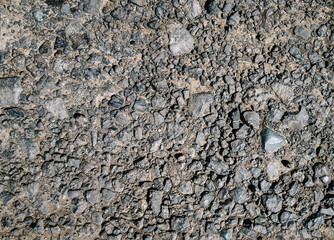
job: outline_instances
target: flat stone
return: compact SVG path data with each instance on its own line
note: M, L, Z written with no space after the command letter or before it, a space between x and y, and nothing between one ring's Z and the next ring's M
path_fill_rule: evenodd
M269 182L275 180L279 178L283 169L283 168L282 164L278 161L273 161L275 160L271 161L267 164L266 170Z
M297 113L286 115L283 120L283 124L284 123L291 129L295 131L300 131L303 127L307 125L309 118L308 114L305 108L302 107L300 111Z
M303 39L304 40L308 40L310 37L311 36L309 31L307 31L304 27L300 26L296 26L294 29L294 34L299 37Z
M216 174L221 175L227 175L229 170L229 166L222 161L221 159L216 156L212 156L211 158L210 156L208 167L210 170L215 172Z
M20 119L25 117L25 111L23 109L14 107L12 108L8 108L4 109L4 111L8 117L9 117L13 119Z
M34 197L36 194L37 196L37 194L39 190L39 184L38 182L34 182L29 184L25 186L24 187L24 188L26 192L30 197Z
M133 110L141 112L148 112L150 107L149 103L144 98L140 98L137 100L136 101L133 106Z
M265 207L270 211L274 213L276 213L280 211L281 211L282 207L282 200L278 197L275 195L269 195L266 200L265 203Z
M38 90L40 91L40 94L45 94L51 91L56 88L56 84L53 78L52 77L48 77L44 76L42 77L41 77L39 81L38 81L36 85Z
M213 103L213 96L211 93L201 92L202 93L197 93L193 94L189 100L188 106L189 110L189 113L194 117L200 117L204 116L206 112L207 112L210 105L211 104Z
M83 10L88 13L95 14L96 14L96 15L100 13L100 9L102 6L102 0L84 0L83 3Z
M63 119L64 119L69 117L63 99L59 98L56 98L52 100L46 102L46 109L53 114L56 118Z
M182 232L186 230L189 226L189 222L187 218L185 217L181 217L175 216L171 218L171 229L178 232Z
M208 208L213 200L214 200L215 196L213 193L208 193L204 194L200 202L200 204L203 206L201 207Z
M248 200L249 199L249 195L248 194L244 189L240 187L237 187L232 190L231 190L229 194L230 194L230 195L237 203L242 204Z
M292 87L279 83L274 83L272 86L273 91L274 91L279 98L285 103L287 103L291 102L294 96L294 93Z
M29 139L23 139L19 140L19 143L24 152L28 155L29 159L32 159L36 157L39 152L39 149L36 143Z
M140 7L145 6L147 5L147 1L145 0L130 0L130 2L138 6L142 6Z
M272 130L268 128L264 128L261 133L262 137L262 144L265 151L270 152L274 152L278 150L278 149L282 147L286 140L285 137L280 135L276 133Z
M186 13L187 11L187 16L190 18L195 18L201 14L202 13L202 9L200 4L198 0L190 0L186 3L185 7Z
M260 120L259 114L253 111L247 111L243 113L243 117L245 121L248 125L252 127L256 130L260 129L259 128Z
M150 206L152 210L153 214L158 215L160 213L161 209L162 199L163 195L163 191L153 190L151 191L150 192L150 201L149 199Z
M0 106L12 105L16 105L19 103L19 99L20 95L23 91L21 84L20 79L15 77L12 77L8 78L0 78Z
M181 55L189 52L194 49L194 40L192 36L181 24L175 23L174 24L170 24L167 29L167 30L169 37L169 47L173 55Z
M98 202L99 200L99 192L96 190L89 190L85 192L85 196L88 203L89 202L90 204L94 204Z

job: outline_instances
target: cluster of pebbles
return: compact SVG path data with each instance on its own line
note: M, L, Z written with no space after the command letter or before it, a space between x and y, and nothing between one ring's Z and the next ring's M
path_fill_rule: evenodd
M169 1L135 0L0 0L0 235L2 240L21 239L97 239L207 239L211 240L256 239L334 239L334 114L333 110L334 84L334 2L330 0L175 0Z

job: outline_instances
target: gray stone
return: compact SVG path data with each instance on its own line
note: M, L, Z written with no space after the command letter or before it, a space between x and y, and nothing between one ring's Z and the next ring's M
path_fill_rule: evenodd
M3 206L4 204L5 206L9 203L7 202L10 202L12 198L13 199L15 195L9 192L5 191L3 192L1 192L0 195L0 200L1 198L3 202Z
M305 108L301 108L301 110L297 113L293 114L289 114L284 117L283 122L284 123L291 129L295 131L300 131L303 127L307 125L309 118L308 114Z
M272 130L268 128L264 128L261 133L262 137L262 145L266 152L274 152L278 150L278 149L282 147L286 140L285 137L282 136L276 133Z
M305 62L306 60L301 54L297 47L295 45L291 45L293 46L289 49L289 52L293 57L297 59Z
M16 69L21 69L25 67L26 61L25 56L23 55L19 55L17 56L11 60L11 62Z
M325 37L327 34L327 29L328 29L326 25L324 25L326 24L322 25L318 28L317 33L319 37Z
M15 77L11 77L9 78L0 78L0 106L12 105L16 105L19 103L19 99L21 92L22 94L23 88L22 90L20 79Z
M287 211L283 211L280 216L280 220L281 224L284 224L290 221L295 221L296 219L296 215L291 213Z
M89 202L91 204L93 204L98 203L99 199L99 192L96 190L89 190L85 192L85 196L88 203Z
M299 37L303 39L304 40L308 40L310 37L311 36L309 31L307 31L304 27L300 26L296 26L294 29L294 34Z
M187 195L192 194L193 192L193 183L192 185L191 181L187 181L185 182L180 184L179 186L179 190L182 194Z
M66 107L62 98L56 98L52 100L46 102L46 109L53 114L56 118L63 119L64 119L69 117L67 112Z
M194 40L192 36L181 24L175 23L174 24L170 24L167 29L167 30L169 37L169 47L173 55L181 55L187 53L189 53L193 48L194 50Z
M223 162L222 161L221 159L216 156L212 156L209 161L208 168L215 172L216 174L221 175L226 175L228 174L229 166Z
M106 189L102 189L101 193L103 198L105 201L109 201L111 199L115 199L117 197L117 193L114 192L110 190Z
M79 167L80 163L80 159L79 158L69 157L68 160L68 165L73 167L77 167L75 168Z
M113 109L118 109L124 106L124 100L121 96L117 95L112 95L108 103L109 106Z
M324 220L324 218L322 214L318 213L316 215L312 215L309 217L307 221L306 226L309 230L313 230L317 228L318 226L323 224Z
M140 7L145 6L147 5L147 1L145 0L130 0L130 2L138 6L142 6Z
M207 0L205 4L205 9L207 12L208 13L214 15L219 13L219 10L218 5L216 1L217 0Z
M66 27L65 30L66 35L69 36L70 36L80 33L81 29L82 31L82 26L79 22L75 21L70 21Z
M102 2L103 4L102 0L84 0L83 3L83 9L85 12L97 15L100 13L100 9L102 6Z
M243 117L245 121L248 125L252 127L256 130L260 129L259 128L260 120L259 114L253 111L247 111L243 113Z
M162 200L163 196L163 191L153 190L151 191L150 192L150 196L149 200L150 206L152 210L153 214L158 215L160 213L161 209Z
M327 167L324 163L316 163L314 166L314 177L317 182L321 182L325 184L329 184L331 181L331 175Z
M190 18L195 18L201 14L202 10L201 6L198 0L188 0L188 1L185 6L185 9L187 13L187 16Z
M210 105L211 104L213 103L213 95L210 93L203 92L201 93L197 93L193 94L189 100L188 106L190 114L194 117L200 117L204 116Z
M189 222L187 218L185 217L181 217L175 216L171 218L171 229L178 232L182 232L186 230L189 226Z
M12 108L8 108L4 109L5 114L10 118L15 119L20 119L25 117L25 111L23 109L14 107Z
M28 155L29 159L32 159L36 157L39 152L39 149L36 143L29 139L23 139L19 140L19 143L24 152Z
M320 213L325 215L334 216L334 210L331 208L322 208L320 211Z
M270 111L270 115L269 119L273 122L279 122L282 118L284 114L284 112L278 109L271 109Z
M150 107L149 103L147 103L147 102L144 98L140 98L137 100L136 101L133 106L133 108L135 111L144 112L148 112Z
M112 11L111 15L114 19L119 20L120 20L124 19L126 15L126 11L121 7L117 7Z
M29 184L28 183L25 187L24 185L24 188L26 192L29 196L29 197L33 197L36 196L39 190L39 184L38 182L34 182Z
M205 193L201 199L200 204L203 206L201 207L208 208L213 200L214 200L215 196L213 193L206 193L206 195Z
M267 197L267 198L265 202L265 207L270 211L274 213L277 213L281 211L282 207L282 200L278 197L275 195L270 195L268 196Z
M293 89L290 86L279 83L275 83L271 86L276 95L284 102L282 103L289 103L293 99L294 95Z
M313 53L309 53L308 55L309 61L310 59L311 64L316 64L318 62L319 58L318 54L315 52L311 52Z
M238 12L236 12L232 14L228 19L228 24L231 25L235 25L239 24L239 23L241 19L241 18Z
M38 81L36 85L38 90L40 91L40 94L45 94L54 89L55 89L56 85L56 84L53 78L52 77L42 76L39 81Z
M235 174L235 178L234 178L236 182L242 182L242 181L250 179L252 177L251 172L244 166L242 166L238 169L237 170Z
M224 240L231 240L233 236L233 229L223 229L220 233L220 237Z
M229 194L230 194L230 195L237 203L242 204L248 200L249 199L249 195L248 194L244 189L240 187L237 187L232 190L231 190Z

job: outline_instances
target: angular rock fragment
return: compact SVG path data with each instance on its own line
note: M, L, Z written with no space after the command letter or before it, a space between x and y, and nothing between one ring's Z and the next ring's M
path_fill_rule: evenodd
M253 111L247 111L243 113L243 117L246 123L252 127L256 130L260 129L259 128L260 120L259 114Z
M146 6L147 5L147 1L145 0L130 0L130 2L136 5L141 6Z
M268 128L264 128L261 133L262 137L262 145L266 152L274 152L278 150L278 149L282 147L286 140L285 137L280 135L276 133L272 130Z
M203 92L201 93L196 93L192 95L189 101L188 105L189 109L189 113L194 117L200 117L204 116L208 109L211 103L212 105L213 101L213 95L210 93Z
M204 194L200 202L200 204L201 204L203 208L208 208L214 199L215 197L216 196L212 193L207 193L205 194Z
M229 170L229 166L222 161L221 159L216 156L213 156L209 158L208 168L215 172L219 175L227 175Z
M56 118L63 119L64 119L69 117L67 112L66 107L62 98L56 98L52 100L46 102L46 109L53 114Z
M23 88L22 90L20 79L15 77L11 77L9 78L0 78L0 106L12 105L16 105L19 103L19 99L21 92L22 94Z
M308 40L310 37L310 32L305 29L304 27L300 26L296 26L294 29L294 34L299 37L303 39L304 40Z
M206 11L210 14L214 15L219 13L219 10L218 5L216 1L217 0L207 0L204 7Z
M167 29L167 30L169 37L169 47L173 55L181 55L187 53L189 53L194 47L194 40L192 36L181 24L175 23L174 24L170 24Z
M124 100L121 96L117 95L112 95L109 102L108 101L108 105L114 109L118 109L122 107L124 104Z
M295 131L299 131L308 123L309 117L307 112L305 108L302 107L300 111L298 113L294 114L290 114L283 118L283 123L284 123L291 129Z
M137 100L136 101L133 106L133 110L141 112L148 112L150 107L149 103L144 98L140 98Z
M39 152L39 149L36 143L29 139L22 139L20 140L19 141L20 145L23 150L28 156L31 159L35 158Z
M282 200L278 197L275 195L271 195L267 196L267 197L265 201L265 205L268 210L274 213L276 213L280 211L281 211L282 207Z
M244 189L240 187L235 187L237 188L232 189L229 194L230 194L230 195L237 203L242 204L245 202L249 199L249 195Z
M83 3L83 10L88 13L95 14L96 14L96 15L100 13L100 9L102 6L102 0L84 0Z
M20 108L15 108L15 107L13 108L8 108L4 109L4 111L8 117L12 118L13 119L20 119L25 117L25 112L24 110Z
M187 12L188 17L191 18L195 18L201 14L202 10L201 6L198 0L190 0L186 3L185 8Z
M153 214L158 215L160 213L161 209L162 199L163 195L163 191L153 190L151 191L150 192L149 201L151 209L152 209Z
M187 218L185 217L181 217L175 216L171 218L171 229L178 232L182 232L186 230L189 226L189 222Z
M276 93L276 94L284 103L288 103L293 99L294 95L293 89L289 86L279 83L274 83L272 86L273 91Z

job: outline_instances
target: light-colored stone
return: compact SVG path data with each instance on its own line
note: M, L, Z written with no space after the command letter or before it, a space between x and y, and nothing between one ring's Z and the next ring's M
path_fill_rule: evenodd
M15 77L10 77L12 78L0 78L0 106L12 105L16 105L19 103L19 99L21 92L22 94L23 88L22 90L20 79Z
M63 100L60 98L56 98L52 100L46 102L46 107L48 111L52 113L55 117L60 119L64 119L69 117L67 112L66 107Z
M173 23L175 24L170 24L167 29L167 30L169 37L169 47L173 55L181 55L187 53L189 53L193 48L194 50L194 40L192 36L182 25L178 23Z

